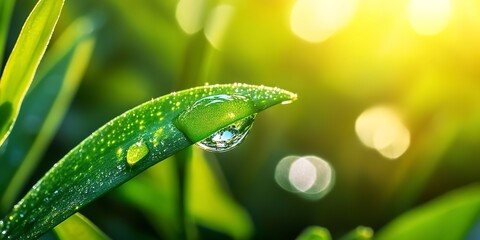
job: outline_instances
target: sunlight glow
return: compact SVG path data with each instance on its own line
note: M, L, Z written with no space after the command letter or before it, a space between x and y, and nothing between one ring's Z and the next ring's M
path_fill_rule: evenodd
M411 24L413 28L418 34L425 35L434 35L439 33L444 30L448 23L451 13L452 8L450 0L411 0L409 5L408 12L408 16Z
M234 12L234 8L232 6L224 4L225 5L220 5L213 9L206 23L204 32L206 37L212 46L216 48L216 49L220 49L223 38L227 29L229 23Z
M355 130L362 143L368 147L375 149L383 156L390 159L395 159L401 156L408 148L410 144L410 133L401 120L397 113L390 108L383 106L378 106L365 110L357 119L355 125Z
M334 172L330 165L324 160L315 156L306 156L302 157L296 156L287 156L280 161L277 165L275 173L275 180L282 188L290 192L295 193L306 199L315 200L320 199L328 193L333 186L334 180Z
M205 7L205 0L180 0L177 5L176 12L176 17L177 21L184 32L188 34L193 34L201 30L203 26L203 22Z
M297 0L291 13L290 20L291 28L294 34L307 41L312 42L321 42L332 36L349 22L353 16L356 8L356 0Z

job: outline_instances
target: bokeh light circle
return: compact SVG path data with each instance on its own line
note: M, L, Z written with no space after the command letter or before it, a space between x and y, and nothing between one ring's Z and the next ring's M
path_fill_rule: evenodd
M408 17L411 24L413 28L418 34L425 35L434 35L439 33L446 28L447 25L450 18L452 6L450 0L411 0L408 9Z
M329 38L342 28L350 21L354 14L356 7L356 0L297 0L291 12L290 21L291 28L293 33L303 39L310 42L320 42Z
M385 106L376 106L368 109L361 113L356 120L355 125L355 131L361 142L367 147L375 149L383 156L390 159L395 159L401 156L408 148L410 144L410 133L406 126L403 123L401 119L393 109Z
M287 191L297 194L304 198L314 200L320 199L330 191L334 183L334 171L328 162L316 156L286 156L277 165L275 172L275 179L277 183L281 187Z

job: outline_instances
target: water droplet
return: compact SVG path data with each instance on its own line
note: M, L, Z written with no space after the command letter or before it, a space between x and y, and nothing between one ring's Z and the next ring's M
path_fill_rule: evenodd
M251 115L251 116L241 119L230 125L216 132L210 136L201 141L196 145L207 151L214 152L223 152L228 151L240 144L247 135L253 124L256 115Z
M139 161L141 160L148 154L149 150L147 146L143 141L140 141L136 143L132 145L131 145L127 151L127 157L126 155L127 163L130 165L128 166L132 166L134 165Z
M198 142L210 136L212 132L218 131L220 127L232 124L251 114L256 112L252 101L246 97L238 95L219 94L205 97L197 101L187 108L174 121L175 126L180 130L193 142Z

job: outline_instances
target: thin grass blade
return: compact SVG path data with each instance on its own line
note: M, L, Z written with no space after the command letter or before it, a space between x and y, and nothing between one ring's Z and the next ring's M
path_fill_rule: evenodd
M212 229L230 236L234 239L250 239L253 232L253 225L247 212L239 205L231 197L220 184L219 178L212 167L204 156L204 152L198 148L194 148L192 158L188 163L186 177L186 186L187 214L192 218L194 222L208 228Z
M12 206L14 200L48 145L57 129L76 91L90 58L94 44L93 34L94 24L90 18L85 17L78 20L71 25L52 46L44 59L28 93L25 98L17 119L13 127L8 141L0 147L0 204L0 212L4 212Z
M61 12L64 0L40 0L36 5L28 17L22 29L15 45L6 64L3 74L0 81L0 144L1 146L9 134L15 120L18 114L23 99L29 88L41 59L46 49Z
M80 213L76 213L54 228L54 232L55 232L59 240L83 240L87 239L92 240L106 240L110 238L104 233L88 219Z
M3 59L5 51L5 46L8 35L9 27L10 23L14 5L15 4L15 0L4 0L0 1L0 74L3 66Z
M465 239L473 225L479 221L480 213L480 185L476 184L449 193L410 211L402 215L394 220L376 234L375 239L383 240L408 239L436 239L440 240L457 239Z

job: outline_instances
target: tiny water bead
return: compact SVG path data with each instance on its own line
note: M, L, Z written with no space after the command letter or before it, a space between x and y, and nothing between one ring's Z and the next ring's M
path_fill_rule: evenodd
M143 159L149 152L149 150L146 144L142 141L139 141L132 145L131 145L127 151L127 154L126 159L129 166L133 166L139 161Z
M312 200L318 200L327 194L333 186L334 182L334 172L331 166L324 160L315 156L306 156L302 157L296 156L287 156L278 163L275 172L275 179L279 186L288 191L299 195L304 198Z
M196 145L207 151L214 152L225 152L230 150L234 148L240 144L245 138L248 134L250 130L253 125L255 119L255 115L250 115L250 116L237 121L234 123L218 131L206 138L196 143Z

